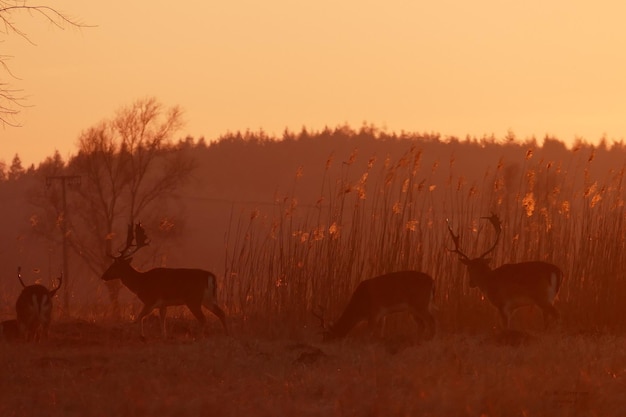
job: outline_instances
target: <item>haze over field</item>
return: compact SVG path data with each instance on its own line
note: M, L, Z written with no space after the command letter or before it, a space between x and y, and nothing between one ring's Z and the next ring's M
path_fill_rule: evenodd
M211 140L229 131L261 130L280 135L285 127L297 131L303 126L317 130L347 123L355 127L366 121L391 131L439 132L445 136L505 136L510 129L520 139L550 135L570 144L578 137L594 143L602 137L619 141L625 137L626 55L626 27L621 20L626 13L624 1L545 1L505 2L495 0L422 2L321 1L306 3L277 0L266 2L243 0L221 3L212 2L183 6L165 2L138 1L120 3L59 0L53 6L90 27L61 30L28 13L15 19L37 46L15 35L3 36L3 54L13 57L7 62L18 79L4 74L1 80L24 92L27 106L16 120L23 127L0 130L0 159L8 164L17 152L26 166L38 163L58 150L63 158L75 153L79 133L112 114L117 108L143 96L155 96L167 105L180 105L185 111L186 125L181 134Z

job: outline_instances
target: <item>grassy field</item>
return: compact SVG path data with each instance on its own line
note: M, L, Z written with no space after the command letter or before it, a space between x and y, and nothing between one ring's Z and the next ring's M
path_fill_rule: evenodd
M136 327L129 324L111 324L80 322L60 322L53 327L48 341L41 344L0 344L0 393L0 416L175 416L198 415L231 416L623 416L626 410L626 338L606 335L568 335L557 332L525 337L521 340L500 337L493 333L482 335L440 334L433 340L415 343L393 336L373 341L360 337L360 332L340 343L324 344L313 329L305 329L299 339L280 338L228 337L218 332L194 341L184 330L191 321L176 319L169 322L174 331L168 340L159 340L156 319L151 329L155 337L143 343L139 340Z

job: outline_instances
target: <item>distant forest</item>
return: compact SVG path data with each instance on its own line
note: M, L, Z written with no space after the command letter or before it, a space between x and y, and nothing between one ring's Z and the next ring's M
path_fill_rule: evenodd
M138 253L134 265L141 269L165 265L173 267L198 267L212 270L223 280L229 266L227 256L237 235L245 234L245 224L251 216L272 220L272 215L288 206L297 211L294 221L315 215L325 203L320 197L332 190L353 191L366 172L381 172L392 163L402 168L403 158L410 154L420 182L431 190L433 200L439 192L461 187L469 193L477 193L498 185L517 190L530 183L533 194L550 196L565 178L578 193L571 193L572 199L603 198L602 190L618 187L610 196L613 208L623 214L624 191L621 184L626 158L626 145L622 143L592 145L581 141L569 148L555 138L520 141L511 134L504 138L442 138L439 134L390 133L365 125L359 129L343 126L313 132L303 128L300 132L285 131L281 137L270 137L262 131L228 133L211 142L188 137L171 144L164 150L190 162L189 175L167 194L147 204L142 217L133 220L143 222L152 241L145 253ZM9 317L20 286L13 272L21 265L26 280L50 285L62 268L62 217L67 214L66 237L69 241L69 296L74 309L86 304L108 302L107 293L99 279L98 269L107 264L102 242L108 241L113 251L122 245L129 215L125 205L113 213L115 236L101 235L102 243L80 240L81 228L96 227L87 220L91 209L80 197L92 192L84 170L86 154L79 154L64 162L57 152L36 166L23 168L17 154L10 164L0 164L0 205L3 239L0 249L1 281L0 314ZM522 217L541 216L540 207L530 207L521 194L510 198ZM464 203L459 202L457 207L441 206L442 216L454 218ZM101 263L87 266L85 254L91 250L102 259ZM60 178L73 178L62 191ZM486 202L487 206L502 209L506 204Z

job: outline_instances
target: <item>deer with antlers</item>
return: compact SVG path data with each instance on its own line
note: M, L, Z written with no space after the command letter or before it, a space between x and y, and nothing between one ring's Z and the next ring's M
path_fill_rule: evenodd
M217 287L215 275L211 272L199 269L173 268L155 268L142 273L131 266L132 255L149 244L144 228L138 223L133 227L131 223L128 228L126 247L120 251L120 255L116 256L108 255L113 258L113 262L100 278L105 281L116 279L121 279L122 283L142 301L144 305L136 320L140 325L141 338L145 341L143 319L155 309L159 308L162 335L164 339L167 335L165 323L167 306L173 306L186 305L204 329L206 325L206 318L202 310L202 305L218 317L226 333L229 333L224 312L217 303Z
M49 328L51 321L53 304L52 299L61 286L63 275L59 277L59 285L51 290L39 284L25 285L22 279L21 272L21 267L18 267L17 274L20 282L23 288L16 302L16 311L19 334L28 341L38 341L47 338Z
M553 264L540 261L535 261L507 264L492 270L489 266L490 258L485 257L497 247L501 232L501 222L496 214L489 217L481 217L490 221L495 230L496 236L493 245L477 258L470 258L459 249L459 234L454 234L448 222L448 229L456 248L450 251L457 254L461 262L467 266L469 275L469 284L470 288L478 287L483 294L498 310L502 320L503 327L508 330L513 312L521 307L536 305L543 311L544 324L547 329L551 316L555 321L559 321L559 314L554 305L555 300L563 280L563 274L560 268Z
M371 330L388 314L398 312L408 312L428 338L435 335L435 321L432 314L435 309L433 301L434 293L434 281L430 276L424 273L415 271L400 271L382 275L362 281L355 289L345 309L335 324L327 327L321 314L313 312L315 316L321 320L324 330L324 340L327 341L344 338L357 324L363 321L368 321Z

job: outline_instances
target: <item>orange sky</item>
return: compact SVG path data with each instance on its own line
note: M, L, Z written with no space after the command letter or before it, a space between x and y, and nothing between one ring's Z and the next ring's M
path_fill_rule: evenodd
M37 47L12 34L2 44L2 54L14 56L8 63L19 80L8 80L5 72L1 79L23 90L31 107L25 109L18 120L24 127L0 129L0 159L8 163L17 152L25 165L37 164L57 149L65 159L74 153L79 132L114 114L117 109L145 96L155 96L166 105L180 105L185 111L186 126L179 134L212 139L226 132L260 128L280 136L285 127L298 131L303 126L315 129L347 123L357 128L365 121L391 131L437 132L456 136L492 134L503 138L511 129L519 138L553 136L568 142L579 136L593 143L604 135L611 141L626 138L626 2L563 0L540 1L476 0L470 2L445 0L434 2L407 0L370 1L360 0L297 2L292 0L199 2L180 4L162 1L95 2L80 0L57 0L55 7L95 28L58 30L39 18L26 15L18 21Z

